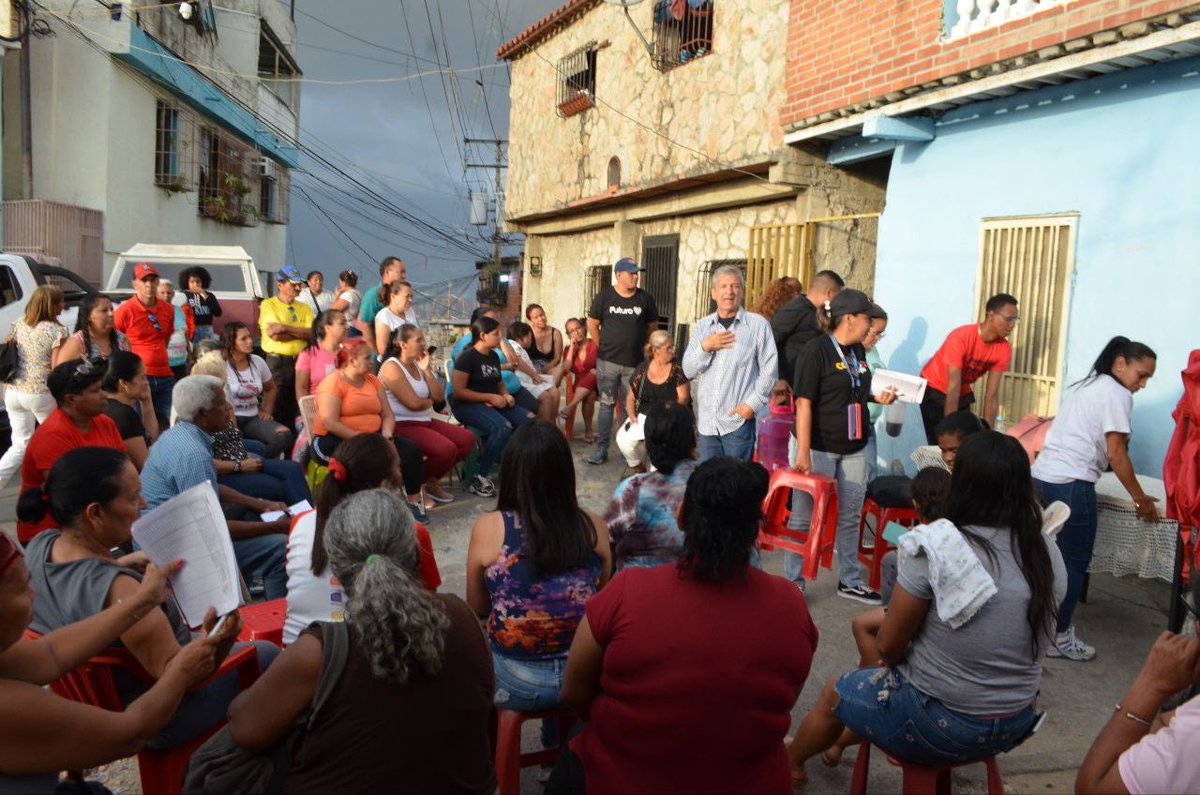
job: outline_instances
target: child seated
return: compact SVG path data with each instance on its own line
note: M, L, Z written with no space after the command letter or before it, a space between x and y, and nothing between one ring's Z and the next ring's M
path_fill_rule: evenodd
M884 557L881 567L881 592L882 606L857 614L852 622L852 631L859 654L859 667L877 667L885 664L880 657L876 640L884 619L897 576L896 552L892 551ZM949 492L951 476L949 471L934 467L928 467L919 471L910 484L910 496L913 507L921 523L928 524L943 517L943 507ZM845 748L856 741L855 735L845 730L835 745L821 754L822 762L830 767L837 766Z

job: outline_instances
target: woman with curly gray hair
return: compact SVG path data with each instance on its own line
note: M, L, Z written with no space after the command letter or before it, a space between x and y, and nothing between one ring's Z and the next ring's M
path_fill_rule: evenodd
M418 547L412 517L403 499L391 491L376 489L350 495L332 511L324 527L324 545L330 568L344 589L351 644L346 666L329 700L294 752L285 792L373 791L442 791L492 793L496 785L489 736L493 681L490 657L471 609L456 595L430 593L420 584ZM229 725L234 740L244 748L265 751L276 748L289 734L314 697L321 675L323 653L321 628L314 624L280 655L270 670L282 665L281 675L262 678L230 706Z

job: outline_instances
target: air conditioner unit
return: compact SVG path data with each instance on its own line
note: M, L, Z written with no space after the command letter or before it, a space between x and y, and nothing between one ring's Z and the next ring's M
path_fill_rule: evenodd
M263 157L260 162L260 176L272 179L277 179L278 175L278 166L275 161L267 157Z

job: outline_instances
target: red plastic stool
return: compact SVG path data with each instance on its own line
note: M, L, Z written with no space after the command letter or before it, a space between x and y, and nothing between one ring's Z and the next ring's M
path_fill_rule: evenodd
M283 648L283 631L286 614L286 599L282 598L244 606L239 609L243 626L238 636L238 641L267 641Z
M520 795L520 769L534 765L552 765L558 757L561 747L577 718L566 708L558 710L536 711L525 712L506 709L497 709L498 719L495 759L499 795ZM545 750L521 753L521 726L527 720L544 719L559 719L559 730L560 746Z
M965 764L942 767L932 767L910 763L888 756L889 761L901 767L903 775L902 792L907 795L951 795L951 771L957 767L963 767L970 764L985 764L987 773L987 795L1003 795L1004 790L1002 777L995 757ZM865 741L860 744L850 786L850 795L866 795L871 745Z
M759 549L765 551L780 549L804 555L803 577L807 580L816 578L818 565L831 569L838 514L838 501L836 481L827 477L801 474L790 468L776 469L771 476L768 493L763 505L764 520L758 536ZM788 528L787 523L790 512L790 499L793 490L803 491L813 497L813 509L809 531L799 531Z
M858 560L869 569L869 587L877 592L881 584L881 565L884 555L890 550L895 548L884 539L882 533L888 523L895 522L910 528L920 521L914 508L885 508L868 496L864 501L860 521L860 535L858 549ZM865 545L865 537L868 515L874 518L873 532L874 544L871 548Z

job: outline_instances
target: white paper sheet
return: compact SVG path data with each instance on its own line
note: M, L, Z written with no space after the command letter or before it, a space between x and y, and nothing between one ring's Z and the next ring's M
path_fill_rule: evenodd
M294 517L313 509L308 500L301 500L287 508L286 514ZM263 522L273 522L284 517L285 511L271 511L260 515Z
M902 402L919 404L923 399L927 383L926 379L905 373L883 369L878 369L872 372L871 388L872 394L876 398L890 387L895 387L898 401Z
M243 604L239 573L227 524L211 484L201 483L176 496L140 517L132 526L133 539L155 564L162 567L180 558L186 562L184 568L171 579L172 590L184 618L192 628L199 627L209 606L215 607L218 615L224 615Z

